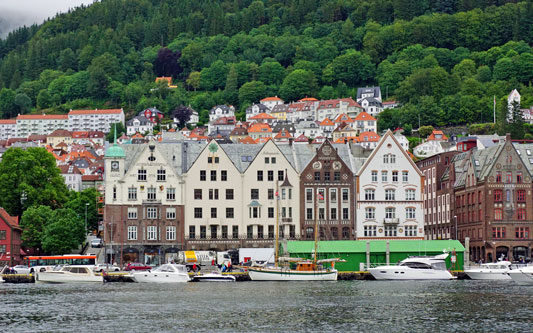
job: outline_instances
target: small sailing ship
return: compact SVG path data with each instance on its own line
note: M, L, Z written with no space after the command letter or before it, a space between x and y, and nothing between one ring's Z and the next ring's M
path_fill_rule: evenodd
M275 267L251 267L247 270L252 281L333 281L337 280L338 271L334 267L334 263L341 260L336 258L330 259L317 260L318 238L317 200L315 200L315 224L314 237L315 245L313 258L309 259L286 257L279 257L279 195L276 182L276 198L277 202L276 206L275 253ZM329 262L330 267L323 267Z

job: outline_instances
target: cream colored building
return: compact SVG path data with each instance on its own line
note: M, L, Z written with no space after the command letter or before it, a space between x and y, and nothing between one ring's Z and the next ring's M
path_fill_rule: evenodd
M27 137L31 134L43 135L47 135L53 132L58 129L68 129L68 115L42 115L20 115L16 118L17 130L17 137Z

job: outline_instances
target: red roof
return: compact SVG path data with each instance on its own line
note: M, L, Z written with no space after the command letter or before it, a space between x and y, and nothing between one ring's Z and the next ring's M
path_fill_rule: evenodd
M360 133L359 138L359 142L375 142L379 141L380 137L377 133L370 131L366 131L368 132L364 132Z
M311 97L308 97L298 100L298 102L305 102L314 101L318 101L318 99Z
M376 118L373 117L366 112L364 111L363 111L357 115L354 119L356 121L376 121Z
M96 175L82 175L82 181L94 181L103 180L103 179L102 175L98 174Z
M448 140L448 137L442 132L444 131L438 130L434 130L431 134L427 139L429 141L435 140L438 141ZM439 136L440 134L440 137L438 138L435 136Z
M16 124L16 119L0 119L0 124Z
M245 144L256 144L255 140L250 137L251 136L247 136L242 139L240 139L240 143Z
M299 137L294 140L296 142L308 142L308 138L303 134L302 133Z
M292 138L292 135L286 130L288 129L283 129L279 132L278 132L274 138L276 139L291 138Z
M72 133L70 131L62 129L57 129L48 135L48 137L72 137Z
M333 120L332 122L329 118L325 118L322 122L320 122L319 126L334 126Z
M260 100L260 102L271 101L283 101L282 99L276 96L274 97L267 97L263 99Z
M121 109L104 109L100 110L97 109L93 110L70 110L69 114L67 115L77 115L96 114L119 114L123 112L123 110Z
M344 114L340 114L335 120L334 122L337 123L343 123L341 122L348 123L353 123L354 121L354 119L350 118L348 115Z
M249 127L248 129L248 133L254 133L252 132L259 133L267 133L272 132L272 128L267 124L263 123L256 123Z
M13 228L13 227L17 228L19 227L18 222L18 217L14 216L10 216L4 208L0 207L0 216L9 226Z
M15 119L20 120L37 120L56 119L68 119L68 115L20 115Z
M337 99L325 100L321 100L318 106L319 110L321 108L336 108L340 107L340 103L341 101L347 103L348 103L348 107L357 107L362 108L360 104L359 104L354 100L350 97L348 98Z
M269 114L265 113L260 113L254 116L249 118L249 120L257 120L272 119L276 119L275 117Z

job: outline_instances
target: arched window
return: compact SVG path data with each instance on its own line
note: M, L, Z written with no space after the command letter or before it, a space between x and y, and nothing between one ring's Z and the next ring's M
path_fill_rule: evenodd
M338 238L338 228L336 227L332 227L331 230L331 236L333 240L337 240Z
M314 239L314 228L311 227L307 227L306 230L306 239Z
M349 227L343 227L342 232L342 238L345 239L349 239L350 235Z

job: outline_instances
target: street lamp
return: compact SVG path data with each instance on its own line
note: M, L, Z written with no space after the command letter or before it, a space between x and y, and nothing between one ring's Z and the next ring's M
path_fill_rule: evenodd
M459 239L458 238L457 223L457 217L458 216L454 215L455 229L455 240Z

